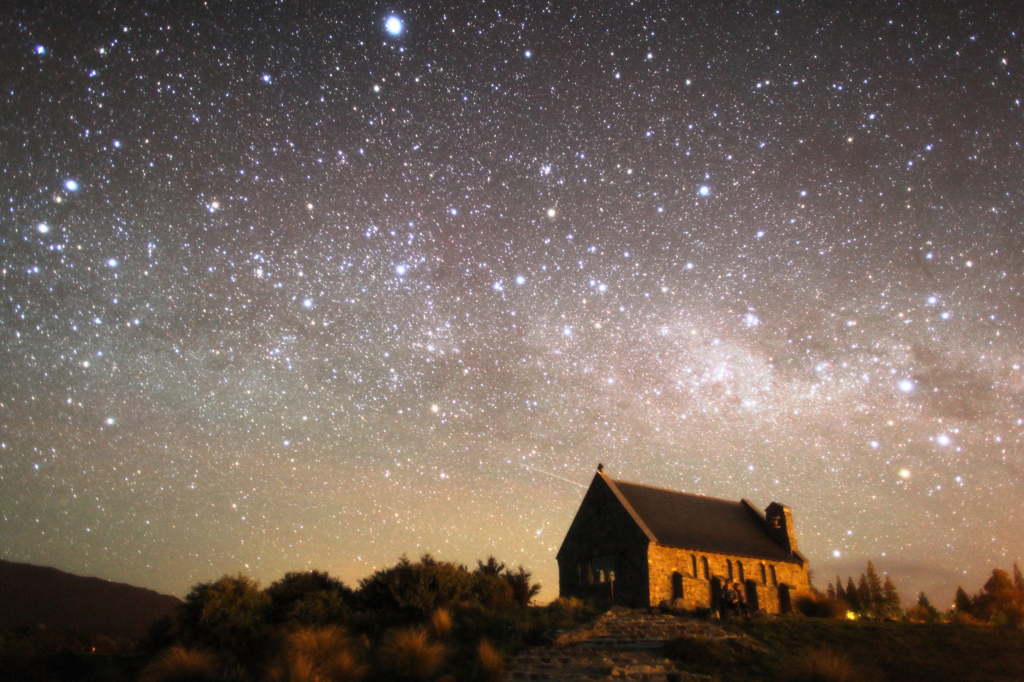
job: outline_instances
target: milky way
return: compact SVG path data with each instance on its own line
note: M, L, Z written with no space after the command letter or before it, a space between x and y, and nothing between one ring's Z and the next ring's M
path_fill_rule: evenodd
M0 23L2 213L0 217L0 550L4 556L183 594L197 581L240 570L269 582L288 570L326 569L351 583L407 553L470 562L490 554L533 570L550 598L557 593L556 550L599 461L617 478L713 496L790 504L820 588L839 570L858 575L868 557L896 577L906 599L923 588L944 604L958 583L977 590L987 572L1023 557L1024 303L1022 41L1013 4L766 3L470 3L429 8L366 3L19 2Z

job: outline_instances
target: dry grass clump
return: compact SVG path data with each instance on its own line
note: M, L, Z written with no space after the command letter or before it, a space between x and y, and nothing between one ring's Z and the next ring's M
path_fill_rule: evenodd
M501 682L504 669L504 659L500 652L486 639L481 639L477 647L477 655L481 679L490 682Z
M382 666L397 677L412 680L424 680L432 677L444 663L446 652L443 644L432 642L425 628L415 627L388 631L377 653Z
M429 629L434 636L440 639L446 638L451 634L453 627L453 623L450 611L444 608L438 608L432 612L429 621Z
M319 628L305 628L297 630L288 635L281 658L269 668L268 675L269 682L354 682L361 679L366 673L366 666L361 663L347 634L343 629L333 626Z
M846 656L827 649L806 651L797 661L793 671L785 678L790 682L859 682L862 678L854 666Z
M172 647L166 651L157 659L147 666L140 674L139 682L213 682L220 678L221 666L218 658L209 652L179 647Z

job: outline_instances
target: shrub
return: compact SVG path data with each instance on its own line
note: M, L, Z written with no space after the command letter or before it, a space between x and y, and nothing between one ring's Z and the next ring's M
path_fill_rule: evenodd
M207 651L177 647L172 647L150 664L140 673L139 682L213 682L221 678L221 666L217 657Z
M948 622L960 625L980 625L985 623L969 613L958 610L953 610L948 615Z
M445 648L442 644L431 642L425 629L421 627L414 627L388 631L377 653L379 661L383 668L399 678L411 680L424 680L433 676L443 664L446 656Z
M313 570L308 572L289 572L281 579L271 584L266 590L266 594L269 599L268 612L268 620L275 624L290 622L307 626L338 624L346 622L350 614L350 604L353 599L353 592L339 580L330 577L327 573Z
M477 647L477 656L480 673L480 679L489 682L499 682L502 680L504 668L504 658L487 639L481 639Z
M846 617L849 607L845 600L821 595L802 596L797 599L795 605L797 610L804 615L809 617L841 619Z
M797 660L792 671L786 678L790 682L853 682L862 679L847 657L827 649L807 651Z
M429 554L424 554L416 564L404 557L393 567L380 570L361 581L358 595L368 609L397 612L409 619L421 620L437 608L449 608L465 601L471 601L475 581L473 576L465 567L433 559Z
M360 662L345 631L335 626L315 629L306 628L295 631L288 636L280 659L270 667L268 677L271 682L355 682L366 674L366 666Z
M269 598L259 589L259 582L240 574L236 576L226 575L213 582L199 584L192 588L177 614L177 623L183 643L239 653L260 646L266 608Z

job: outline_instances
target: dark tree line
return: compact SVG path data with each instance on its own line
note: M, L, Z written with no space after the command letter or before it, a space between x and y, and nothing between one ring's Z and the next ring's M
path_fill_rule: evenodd
M858 615L877 618L898 617L902 614L900 595L894 582L889 575L885 575L884 581L879 576L873 562L869 560L865 571L856 583L850 575L844 588L841 577L837 575L835 583L830 582L827 589L827 597L845 602L849 606L848 610Z
M154 628L149 641L150 651L162 651L144 676L147 682L166 682L186 674L187 679L285 682L303 680L368 680L435 679L446 672L468 680L498 679L504 655L531 641L551 627L569 625L588 613L580 605L561 602L542 608L528 606L541 588L523 566L511 569L491 556L473 569L425 555L415 562L403 557L395 565L373 572L354 589L321 571L289 573L263 590L255 580L241 574L195 585L177 612Z
M967 594L962 587L958 587L954 603L955 612L985 622L1013 625L1019 627L1024 626L1024 578L1018 565L1014 562L1012 578L1006 571L996 568L978 593L972 596Z

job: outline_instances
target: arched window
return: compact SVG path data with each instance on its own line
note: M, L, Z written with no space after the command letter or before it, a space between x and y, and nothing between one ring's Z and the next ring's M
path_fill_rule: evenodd
M702 565L704 577L705 580L710 580L711 576L710 574L709 563L706 556L702 558Z
M692 569L691 574L693 578L698 578L698 569L697 558L695 555L691 555Z
M737 578L740 583L744 582L745 578L744 573L744 569L743 565L741 561L737 561Z
M771 581L773 586L778 586L776 571L775 567L772 565L770 568Z
M731 560L727 560L727 577L729 581L733 580L733 564Z
M762 563L760 564L761 580L763 585L767 585L767 575L766 566Z

